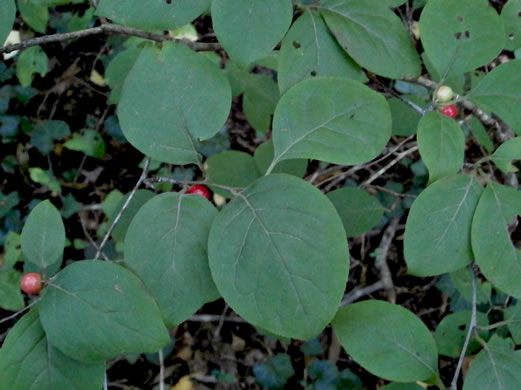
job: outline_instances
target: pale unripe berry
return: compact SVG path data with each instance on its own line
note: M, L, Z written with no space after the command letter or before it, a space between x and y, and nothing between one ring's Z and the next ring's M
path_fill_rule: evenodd
M454 94L453 90L448 86L440 86L436 92L436 97L439 102L444 103L449 101L453 99Z

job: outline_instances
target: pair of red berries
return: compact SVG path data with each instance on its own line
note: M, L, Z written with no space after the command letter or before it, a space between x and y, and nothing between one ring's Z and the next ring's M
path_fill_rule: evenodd
M449 86L443 85L438 88L436 92L436 100L442 103L446 103L452 100L454 96L454 92ZM458 118L458 108L454 104L450 104L441 108L440 112L445 115L454 119Z
M186 192L188 194L193 194L202 196L207 199L210 200L210 193L208 189L203 185L201 185L197 184L190 187Z

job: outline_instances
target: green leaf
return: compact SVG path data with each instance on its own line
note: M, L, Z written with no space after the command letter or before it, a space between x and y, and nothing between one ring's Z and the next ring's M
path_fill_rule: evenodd
M461 74L473 70L490 62L501 52L505 43L505 36L503 24L498 14L489 4L487 0L430 0L423 10L420 19L421 40L427 56L438 73L444 76Z
M223 208L214 221L208 242L211 272L218 289L228 304L249 322L278 335L303 339L310 339L320 333L335 314L343 294L348 275L349 255L342 223L331 203L319 190L302 180L286 174L271 174L256 181Z
M14 0L5 0L0 3L0 44L3 45L8 36L11 31L16 18L16 8Z
M521 24L520 20L521 6L521 0L509 0L504 6L501 12L501 17L503 21L505 27L505 31L507 39L505 49L513 51L517 49L521 48Z
M521 137L517 137L507 141L500 146L494 153L491 157L491 159L497 167L505 173L516 172L519 170L512 163L512 161L517 160L521 160Z
M335 207L342 220L347 236L352 237L360 235L369 231L380 222L384 212L384 208L377 199L361 189L349 187L345 187L330 192L326 195Z
M471 131L473 136L474 136L480 145L482 145L486 152L491 153L494 149L494 144L490 136L480 120L473 116L470 120L470 123L467 124Z
M229 55L231 59L244 68L251 63L269 54L284 36L290 25L293 14L292 0L213 0L211 10L213 27L219 42Z
M415 383L392 383L387 385L380 388L380 390L424 390L425 388Z
M243 99L243 109L248 121L256 131L262 134L266 133L271 128L271 119L280 96L278 87L272 77L265 75L252 75L247 78Z
M422 115L407 104L396 98L392 98L388 100L392 116L392 134L400 136L409 136L415 134L417 130L419 121L422 117ZM405 95L403 97L419 105L420 107L425 108L425 101L417 96L411 95Z
M12 270L8 270L0 272L0 306L3 310L14 311L21 310L25 305L23 296L20 289L20 280L22 275L20 272L10 269ZM6 255L7 258L7 252Z
M70 135L70 130L68 125L66 122L59 120L45 120L47 121L38 122L31 137L31 144L35 146L42 154L48 154L53 148L55 139L56 140L62 139Z
M307 9L294 23L282 42L278 70L278 80L281 93L303 80L316 76L336 76L361 81L363 74L358 66L338 44L329 31L319 12Z
M49 14L47 6L36 3L31 0L17 0L18 8L23 19L32 29L38 32L43 34L46 32L49 19Z
M512 337L516 344L521 344L521 304L519 300L512 305L507 308L505 312L505 320L509 321L508 328Z
M161 318L157 304L145 290L143 284L133 273L118 265L103 261L92 260L75 262L63 269L46 289L40 304L41 323L51 344L67 355L82 361L91 362L112 359L122 354L133 353L156 352L168 343L170 338Z
M206 175L209 183L218 184L230 187L237 188L238 191L246 187L261 176L253 157L245 152L233 151L227 151L212 156L207 159L205 163L207 166ZM230 192L217 186L210 185L211 190L229 199L233 196Z
M495 113L505 121L512 129L516 134L521 135L521 110L518 109L521 107L521 88L518 87L521 83L521 59L517 59L506 63L499 66L486 75L470 93L467 98L472 102L490 113Z
M435 342L429 330L417 316L403 307L382 301L371 300L352 304L340 309L332 323L334 331L346 352L359 364L374 375L389 380L408 382L427 379L436 374L438 356Z
M16 72L19 82L23 87L27 87L31 85L33 76L36 72L42 77L46 75L48 70L48 58L47 56L40 46L33 46L23 51L19 56L16 68Z
M63 146L68 149L76 151L80 151L91 157L101 159L105 154L106 149L106 145L101 135L98 131L91 129L84 129L79 133L74 133L73 138L65 142Z
M439 354L453 358L457 358L460 356L468 330L468 326L470 323L471 313L470 309L449 314L441 320L436 329L434 336L437 346ZM473 353L481 348L481 344L477 341L476 337L473 336L467 350L466 355ZM487 326L489 323L488 318L485 313L477 312L477 322L478 326ZM488 331L479 331L479 335L482 339L486 339L488 335Z
M419 151L423 161L429 170L429 184L443 177L455 174L462 168L464 159L465 145L465 138L462 130L458 122L438 112L432 111L422 117L419 123L417 136Z
M469 370L466 375L463 390L488 390L492 389L503 390L510 390L517 389L521 380L521 360L514 350L513 346L510 340L503 339L495 334L483 349L472 362Z
M26 260L42 268L46 268L61 260L65 243L65 228L60 213L52 204L48 199L41 202L31 211L22 231L21 240L21 246Z
M164 0L101 0L96 11L96 15L107 17L116 23L150 31L175 29L191 22L209 8L210 0L176 0L168 2Z
M381 0L322 0L315 6L319 8L329 28L340 44L355 61L361 66L378 75L395 79L417 77L420 73L420 59L406 28L398 16Z
M6 195L0 191L0 218L2 218L8 214L11 210L19 204L20 200L18 193L19 192L13 191Z
M266 389L277 389L282 388L295 373L289 355L285 354L278 354L269 358L267 362L262 364L258 364L253 367L253 371L257 382Z
M118 115L123 133L132 145L145 154L157 160L174 164L200 163L200 157L196 149L195 138L210 138L221 129L227 118L231 104L231 93L228 81L224 73L211 61L182 45L166 42L161 50L150 46L143 49L128 75L123 88L118 109Z
M461 297L470 304L472 300L473 291L472 286L472 276L466 267L457 271L450 273L450 280ZM492 284L487 281L476 280L477 290L477 305L483 304L486 305L491 303ZM452 305L451 309L456 310Z
M131 222L138 211L145 203L155 196L154 192L147 190L138 190L134 195L127 207L127 208L120 218L112 233L112 237L119 242L124 242L128 228ZM121 200L115 209L118 211L122 208L124 204L130 195L130 192ZM109 219L109 227L114 221L115 215Z
M264 175L273 159L274 153L274 148L272 139L269 140L258 146L255 151L254 158L258 169L262 176ZM273 169L271 173L285 173L299 177L303 177L306 172L308 161L305 159L295 159L293 160L287 160L279 162Z
M38 167L28 169L30 177L34 182L45 186L48 186L50 190L57 193L61 192L61 188L60 184L49 170L45 171Z
M0 351L0 388L4 389L29 390L89 390L102 388L105 372L105 362L90 364L83 363L63 354L49 343L41 326L37 309L33 309L17 322L15 327L11 329Z
M521 277L521 252L513 245L508 228L516 216L521 215L521 194L518 190L495 183L489 182L479 201L472 224L472 248L477 262L483 274L487 279L506 293L521 300L521 285L519 281Z
M105 80L112 90L108 102L110 104L116 104L119 102L125 80L141 52L141 47L133 47L119 53L112 59L107 68L105 74Z
M386 1L388 6L392 8L398 7L404 4L407 0L384 0Z
M463 175L456 175L442 178L431 185L419 195L412 205L407 221L405 231L404 252L409 274L420 276L432 276L450 272L460 269L472 262L473 258L470 240L472 218L483 188L475 178Z
M391 130L391 116L389 107L384 97L358 82L342 78L315 78L300 82L285 93L277 106L274 117L273 132L275 155L272 165L282 160L301 158L317 159L336 164L351 165L366 162L379 155L390 138Z
M129 227L125 241L125 261L138 275L157 302L167 327L175 327L192 315L205 303L217 299L219 295L212 280L208 263L207 244L210 227L218 211L202 196L173 193L166 193L153 197L137 213Z

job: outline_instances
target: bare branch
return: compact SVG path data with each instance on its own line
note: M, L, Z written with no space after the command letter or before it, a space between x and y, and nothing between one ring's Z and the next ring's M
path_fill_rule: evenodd
M128 207L135 194L145 179L148 173L148 169L150 165L150 158L147 158L145 162L143 170L141 175L133 189L120 210L114 219L114 220L105 235L97 251L94 259L98 259L101 253L109 238L120 219L123 214Z
M0 49L0 53L8 53L17 50L23 50L30 47L49 43L60 42L81 38L93 35L104 34L117 34L129 36L134 36L154 41L172 41L184 44L197 51L205 51L218 50L221 46L216 43L190 42L192 41L175 39L169 36L149 32L130 27L106 23L99 26L74 32L49 35L44 36L28 40L15 44L5 46Z
M7 317L0 319L0 324L4 323L16 317L22 313L26 311L32 307L39 302L40 299L37 299L22 309Z
M470 266L469 269L471 273L472 299L472 307L470 323L469 323L465 340L457 365L451 384L451 390L457 390L457 386L458 380L463 363L470 340L475 329L477 325L476 315L477 309L477 289L476 278L472 266Z

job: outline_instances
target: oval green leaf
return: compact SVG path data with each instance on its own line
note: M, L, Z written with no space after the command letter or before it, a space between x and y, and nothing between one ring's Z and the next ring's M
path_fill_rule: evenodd
M435 342L429 330L422 321L411 312L400 306L381 301L372 300L352 304L339 310L332 323L334 331L346 352L359 364L371 373L384 379L405 382L410 382L428 379L436 374L438 356Z
M465 145L465 139L462 129L456 121L438 112L431 111L422 117L419 123L417 134L418 145L420 154L429 172L429 184L443 177L455 174L462 168L464 159Z
M395 79L415 77L420 75L420 59L407 30L398 16L390 10L389 6L382 0L322 0L317 4L329 28L339 43L356 62L370 71L382 76Z
M205 139L213 136L221 129L227 118L231 104L231 90L227 79L223 72L209 60L182 45L166 42L161 50L154 47L145 47L126 78L118 107L118 115L123 133L132 145L147 155L160 161L177 164L199 163L200 159L195 143L197 138Z
M473 360L469 370L466 375L463 390L513 390L518 388L521 381L521 361L519 353L514 351L514 347L510 339L503 339L495 334L483 349Z
M468 99L489 113L495 113L505 121L512 129L516 134L521 135L521 97L521 59L508 62L497 67L480 80L476 87L469 93Z
M476 260L483 274L487 279L506 293L521 300L521 255L521 251L514 246L507 226L514 222L516 217L521 215L521 194L518 190L495 183L489 182L479 201L472 224L472 247Z
M29 390L85 390L100 389L103 384L105 372L105 363L101 362L91 364L80 362L62 353L50 344L40 323L38 309L33 309L17 322L15 326L10 331L0 351L0 388L4 389Z
M230 150L211 156L206 160L205 165L207 165L206 175L209 183L232 187L238 191L244 189L254 181L260 177L260 173L253 157L245 152L235 151ZM218 194L227 198L234 197L230 192L217 186L210 185L211 189Z
M21 246L26 260L38 266L39 268L44 269L57 262L61 261L65 244L65 230L62 218L59 212L52 204L49 200L41 202L31 211L22 231L21 240Z
M487 0L430 0L423 10L420 19L421 40L426 54L434 67L443 79L449 75L457 75L473 70L490 62L501 52L505 43L505 36L503 23L497 13Z
M14 0L5 0L0 3L0 45L4 46L3 45L12 29L16 16L16 8Z
M46 289L40 304L41 323L51 344L67 355L82 361L91 362L112 359L122 354L156 352L171 341L163 322L157 304L145 290L143 284L133 273L118 265L102 261L92 260L75 262L63 269Z
M284 36L290 25L293 14L292 0L213 0L211 9L213 26L217 39L232 59L238 64L244 67L256 60L268 55Z
M362 234L370 230L380 222L384 212L384 208L377 199L361 189L348 187L346 187L329 192L327 196L336 208L342 220L347 236L352 237Z
M521 137L517 137L507 141L500 146L494 153L491 157L491 159L498 168L504 172L507 173L517 172L519 169L512 164L513 161L521 160Z
M267 132L271 127L272 117L280 97L279 90L276 83L271 76L250 74L246 79L245 89L243 99L243 110L248 121L257 132L263 134Z
M391 135L391 115L389 107L384 97L359 82L342 78L315 78L298 83L284 94L276 108L273 127L273 135L275 154L272 166L282 160L303 158L316 159L337 164L349 165L367 162L381 153Z
M219 291L230 306L250 323L278 335L309 340L319 334L333 317L342 298L348 274L349 256L346 238L342 223L331 203L319 190L299 178L284 174L272 174L259 179L223 208L216 218L211 228L209 240L209 255L211 272Z
M134 194L124 213L120 217L115 227L112 232L112 237L117 241L124 242L129 226L134 217L141 207L152 198L156 195L154 192L147 190L137 190ZM120 211L130 195L130 193L123 197L115 208L115 213L109 217L109 227L113 224L118 212Z
M140 47L133 47L122 51L115 56L110 62L105 72L105 80L112 90L109 98L108 103L112 104L116 104L119 102L125 79L139 56L141 49Z
M219 297L210 273L208 263L207 244L210 228L217 211L205 198L195 195L184 195L176 193L165 193L155 197L146 203L137 213L129 227L125 241L125 261L141 279L156 301L167 327L175 327L184 321L206 303Z
M404 252L409 274L420 276L431 276L451 272L462 268L473 261L473 257L470 240L472 219L482 192L482 187L475 178L463 175L456 175L442 178L423 191L414 202L409 213L405 230Z
M359 67L338 44L329 31L319 12L307 9L295 22L282 42L280 53L278 72L279 89L282 93L300 81L316 76L338 76L361 81L363 73Z
M172 1L158 0L101 0L96 11L96 15L107 17L116 23L150 31L175 29L191 22L209 8L211 0L176 0Z
M521 0L509 0L504 6L501 12L501 17L504 23L507 40L505 49L513 51L521 48L521 22L520 18L521 10Z

